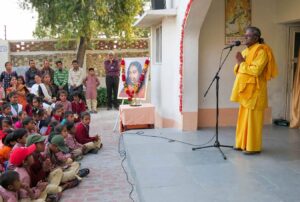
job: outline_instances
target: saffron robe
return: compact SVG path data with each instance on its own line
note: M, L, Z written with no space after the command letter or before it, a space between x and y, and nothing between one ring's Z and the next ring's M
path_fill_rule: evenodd
M234 72L236 75L236 79L233 86L231 97L231 101L238 102L240 103L240 109L237 123L236 138L236 142L235 147L248 151L261 151L262 139L263 116L265 107L268 107L267 81L277 76L278 74L277 66L275 62L273 54L271 50L267 45L257 43L247 48L242 53L242 54L246 61L234 66Z

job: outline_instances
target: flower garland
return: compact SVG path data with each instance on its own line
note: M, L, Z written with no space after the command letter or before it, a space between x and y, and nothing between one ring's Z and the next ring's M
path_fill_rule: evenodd
M144 66L142 72L142 74L140 76L139 81L138 83L133 85L133 89L129 89L129 85L128 87L125 71L125 61L123 58L121 61L121 72L122 80L124 87L125 92L128 96L128 100L131 101L132 101L134 95L138 93L142 84L145 79L145 76L147 72L150 62L150 60L148 59L145 60Z

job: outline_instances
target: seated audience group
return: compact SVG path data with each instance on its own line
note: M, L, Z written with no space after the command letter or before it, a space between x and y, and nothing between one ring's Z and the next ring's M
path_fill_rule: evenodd
M99 135L90 136L89 131L91 119L90 113L97 113L96 108L86 109L86 103L83 94L83 86L85 83L84 72L75 59L72 63L73 68L68 71L64 69L61 61L56 62L57 69L53 70L46 59L44 62L44 67L40 70L36 68L34 60L29 60L29 68L25 75L25 79L12 70L12 65L9 61L5 63L5 70L0 74L1 89L3 89L0 118L0 201L8 202L27 201L59 201L64 190L76 187L90 172L88 168L80 168L80 162L84 155L91 153L96 155L101 148L102 144Z

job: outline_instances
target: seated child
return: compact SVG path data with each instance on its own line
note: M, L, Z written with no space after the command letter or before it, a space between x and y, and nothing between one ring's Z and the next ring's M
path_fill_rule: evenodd
M64 114L64 118L61 122L61 124L66 124L64 123L70 122L74 123L75 119L74 113L71 111L66 111Z
M14 128L18 129L16 128L22 128L23 127L22 122L27 116L27 115L26 111L22 111L18 113L18 120L16 123L15 121Z
M51 118L48 116L47 115L45 110L43 109L38 109L40 110L35 110L33 111L33 115L32 117L34 121L36 124L36 126L37 132L41 134L41 135L45 135L45 133L47 129Z
M63 173L62 182L66 182L72 180L77 179L81 180L81 177L86 177L89 173L89 169L83 169L79 170L80 166L78 162L73 162L68 156L64 156L64 154L69 152L69 148L65 145L64 138L60 135L55 135L51 140L51 142L47 145L46 152L45 152L47 156L51 161L51 162L55 167L59 167L63 169Z
M20 129L16 129L16 130L12 132L13 137L12 141L15 141L16 142L13 147L12 150L13 152L16 148L25 147L27 136L28 138L28 133L26 129L22 128ZM9 170L14 170L15 168L12 164L8 163L7 168Z
M1 113L0 116L0 122L3 118L7 118L11 120L11 122L13 122L11 114L11 105L8 103L4 103L1 108L2 115Z
M92 137L89 136L89 126L91 118L90 114L87 112L83 112L81 115L81 121L76 127L76 132L75 137L78 142L86 145L87 149L93 153L97 153L102 147L101 139L100 139L99 135ZM91 144L86 144L89 143Z
M78 92L74 92L76 93L73 93L73 100L71 104L72 106L72 110L75 116L75 122L79 122L80 120L80 115L81 113L86 111L86 105L84 101L80 98L80 94Z
M18 120L18 116L19 112L20 112L24 109L22 109L22 105L18 103L18 96L17 92L14 91L10 93L9 92L8 96L10 103L11 107L11 111L13 122L16 122Z
M68 130L68 135L65 139L65 142L69 149L70 149L71 155L74 157L72 158L77 160L82 159L83 156L82 155L87 153L88 151L86 146L79 143L77 141L75 138L76 128L75 129L75 124L71 122L67 122L66 124L67 132Z
M15 142L14 137L12 131L5 131L5 135L3 139L1 140L3 144L0 148L0 171L3 172L6 170L7 170L9 157L13 147L16 143L16 140Z
M65 183L64 185L60 186L62 177L63 176L63 172L61 168L54 168L50 160L43 155L42 154L45 150L45 141L46 137L35 134L34 135L30 135L27 139L26 147L27 145L27 147L34 144L36 145L36 149L34 153L32 154L34 159L34 163L30 166L31 180L31 185L32 187L37 186L38 182L41 181L48 181L47 192L49 194L55 194L51 196L57 199L59 199L63 190L72 187L69 185L73 185L75 184Z
M48 126L46 133L45 131L45 136L46 136L50 137L52 133L53 135L54 133L54 131L55 127L60 123L56 121L51 121ZM49 139L46 141L51 142Z
M12 121L9 117L5 117L2 119L0 119L1 120L0 123L0 127L2 131L10 130L14 130L13 126L11 125L13 125Z
M68 93L64 90L60 90L58 93L59 101L56 102L56 106L58 104L62 104L64 109L64 111L72 111L72 107L71 102L67 100Z
M22 124L24 128L28 131L29 135L37 132L36 124L35 123L33 119L34 118L28 117L27 117L23 120Z
M51 121L56 121L61 122L63 118L64 110L63 105L61 104L57 104L53 110L52 109L51 116Z
M19 174L15 171L7 171L0 176L0 201L7 202L15 202L19 201L19 192L23 185L21 183ZM2 197L2 201L1 199Z
M30 101L25 108L26 113L27 111L28 116L32 117L33 115L33 111L36 110L43 109L47 111L45 112L47 112L49 116L51 112L51 106L45 103L44 104L41 98L34 95L30 94L29 98L28 96L28 101Z
M65 139L67 136L68 135L66 125L60 124L58 124L54 129L54 136L59 135L60 135ZM61 151L57 153L56 154L57 158L62 161L66 161L64 160L71 158L69 159L75 160L71 157L73 156L69 153L69 149L68 151Z
M26 129L22 128L18 129L17 128L14 132L13 130L13 139L16 140L16 143L12 149L13 150L20 147L25 147L27 136L28 138L28 133Z
M33 107L32 102L33 102L33 98L36 97L34 94L29 94L31 93L27 94L26 99L27 103L25 107L25 110L28 116L32 117L32 111Z
M32 145L28 147L23 147L17 148L13 150L10 156L10 160L9 160L12 165L15 166L15 170L20 176L20 180L22 184L24 184L20 191L20 198L23 199L29 199L33 200L38 199L45 200L47 196L46 188L48 184L49 183L43 182L39 182L36 187L31 187L31 179L29 171L31 165L33 165L34 161L32 154L36 149L36 145Z

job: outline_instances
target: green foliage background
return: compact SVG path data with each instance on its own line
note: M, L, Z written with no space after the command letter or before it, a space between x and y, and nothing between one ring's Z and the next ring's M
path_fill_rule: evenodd
M106 88L102 87L100 87L97 91L97 102L98 107L107 107L107 95ZM124 100L124 104L129 104L131 103L127 100ZM121 105L122 100L118 100Z
M33 9L37 11L38 15L37 28L36 26L35 35L42 38L45 37L57 38L63 40L67 40L71 38L78 38L83 37L87 39L88 42L92 37L106 36L107 38L114 37L129 38L134 36L134 30L137 29L132 26L137 16L143 12L143 8L144 0L19 0L21 7L25 9ZM148 34L141 31L137 32L143 35Z

